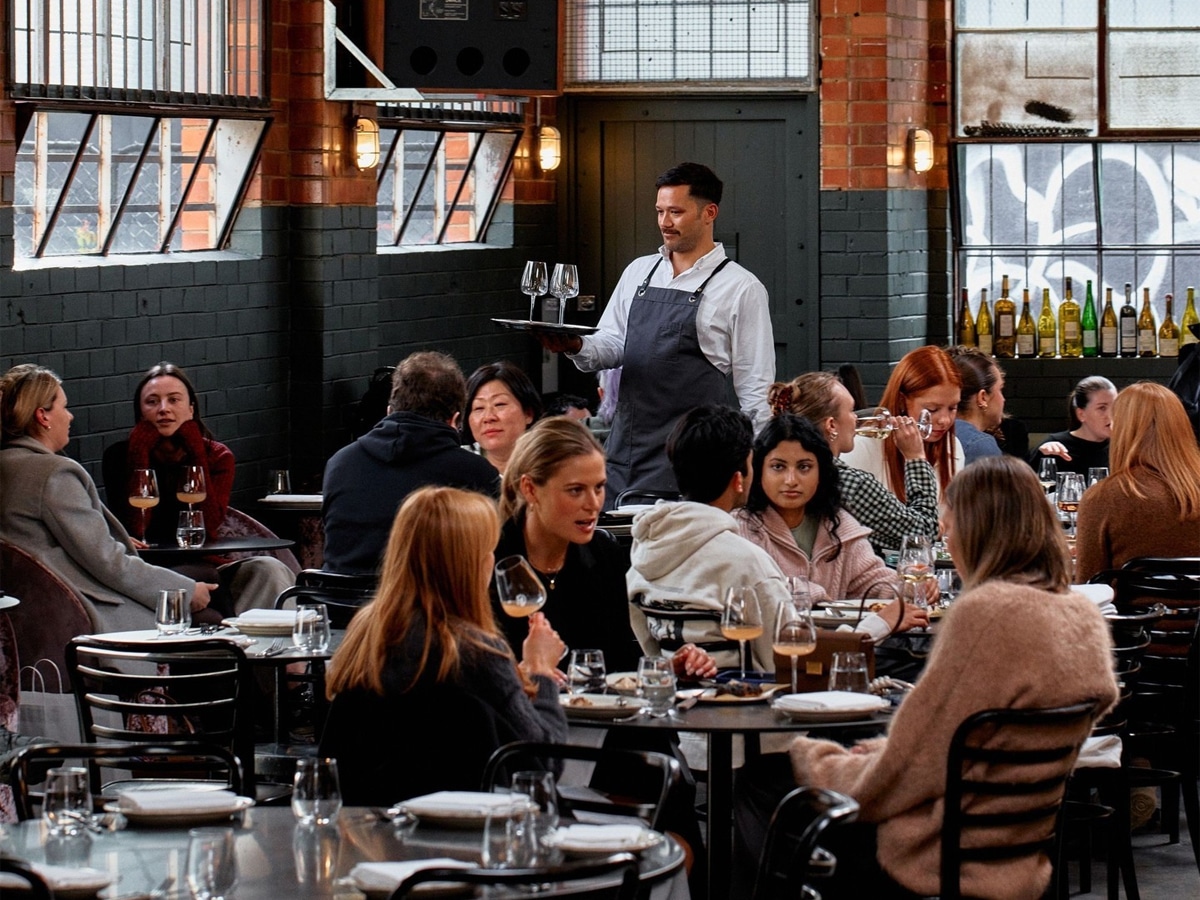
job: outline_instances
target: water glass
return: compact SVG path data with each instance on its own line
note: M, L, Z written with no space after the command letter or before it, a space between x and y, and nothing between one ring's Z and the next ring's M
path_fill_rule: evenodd
M830 669L829 691L844 691L866 693L869 688L868 672L865 653L860 652L839 652L834 653Z
M292 810L297 820L303 825L326 825L335 821L342 806L342 800L336 760L329 758L305 758L297 761L292 799Z
M537 808L529 810L533 813L533 823L540 846L559 824L559 816L556 780L553 772L541 771L520 771L513 774L511 790L513 794L526 796Z
M538 863L540 844L532 811L514 814L510 808L491 812L485 821L481 851L481 861L484 868L494 869L531 867Z
M637 672L639 691L639 695L647 701L645 712L656 719L672 715L676 689L676 678L670 660L662 656L644 656L639 659Z
M785 580L794 607L798 610L812 610L812 596L813 592L811 582L805 576L787 576Z
M197 548L203 546L206 538L205 528L202 511L188 509L179 512L176 535L177 543L180 549Z
M322 653L327 650L331 640L330 621L325 603L303 603L296 606L296 619L293 627L292 640L296 647L312 653Z
M337 872L340 850L340 834L337 827L299 824L294 828L293 843L293 854L297 877L300 883L330 887Z
M92 802L87 769L82 767L61 767L48 770L46 776L43 805L43 816L52 835L67 836L82 834L92 814Z
M585 693L603 693L606 686L605 678L606 672L604 656L602 651L598 649L571 650L568 668L568 687L571 694L576 696Z
M191 624L191 615L190 602L186 589L173 589L159 591L155 618L157 629L161 636L180 634L187 630Z
M197 828L189 830L188 854L186 868L186 881L192 897L196 900L222 900L231 895L237 879L237 869L233 828Z
M272 495L281 494L291 494L291 489L290 472L286 469L273 469L269 471L269 477L268 482L269 486L268 493Z
M1110 470L1106 467L1090 467L1088 470L1088 487L1092 486L1108 477Z

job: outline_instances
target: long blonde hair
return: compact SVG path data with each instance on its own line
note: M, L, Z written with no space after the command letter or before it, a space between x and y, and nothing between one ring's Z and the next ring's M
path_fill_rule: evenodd
M983 457L965 467L953 478L944 494L945 503L953 515L953 538L956 548L955 562L966 590L991 579L1029 585L1053 592L1065 592L1070 582L1069 554L1063 531L1032 468L1015 456Z
M51 369L27 362L13 367L0 378L0 419L3 423L2 442L6 444L17 438L32 435L36 421L36 410L52 408L61 380Z
M435 680L444 681L457 669L465 645L501 655L512 656L496 624L488 591L490 573L484 565L499 538L499 521L493 501L480 494L448 487L426 487L409 494L398 511L390 533L378 589L373 600L356 614L328 670L327 693L330 698L343 691L359 687L383 694L382 675L389 651L402 644L416 623L424 623L423 646L410 689L426 671L435 646L440 655Z
M1200 519L1200 452L1184 408L1179 398L1166 387L1153 382L1138 382L1120 391L1113 406L1113 430L1109 448L1110 477L1129 495L1141 499L1147 498L1138 483L1147 471L1163 479L1177 502L1183 519Z
M603 449L589 429L578 420L564 416L554 416L539 421L519 438L505 468L501 489L500 514L505 521L522 516L527 503L520 487L522 477L527 475L539 486L544 485L569 459L603 453Z

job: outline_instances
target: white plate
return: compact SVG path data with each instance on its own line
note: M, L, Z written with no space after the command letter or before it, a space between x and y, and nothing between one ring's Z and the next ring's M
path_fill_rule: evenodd
M19 605L20 601L18 598L6 595L0 596L0 610L14 607Z
M778 699L772 704L772 708L797 722L829 722L856 721L870 718L880 711L889 707L890 703L886 699L868 694L853 694L853 705L838 707L830 709L804 708L805 700L817 701L831 694L843 695L847 692L814 692L807 694L787 695ZM832 699L844 699L840 696Z
M286 622L273 623L265 622L243 622L236 618L223 619L223 624L236 629L243 634L253 636L263 636L290 637L294 629L294 622Z
M618 695L584 693L578 696L587 701L586 705L571 705L571 701L577 699L567 694L560 695L560 702L568 717L590 719L610 720L636 714L646 703L643 699Z
M630 504L608 511L607 515L613 517L633 518L638 514L646 510L654 508L654 504Z
M397 809L416 815L420 821L450 827L465 828L482 827L490 814L505 813L516 815L528 807L529 801L525 797L526 807L513 802L508 795L483 792L443 791L408 799L396 804ZM443 802L440 797L456 797L460 802L456 804ZM472 797L478 798L478 807L472 807L470 803Z
M622 695L631 696L635 696L638 689L638 677L636 672L630 671L625 672L616 672L607 674L605 679L608 689ZM626 682L618 686L619 682Z
M265 505L285 509L318 511L322 508L323 495L319 494L275 494L260 498L259 502Z
M89 640L117 643L136 643L159 644L184 643L205 640L221 639L230 641L244 647L254 642L226 629L212 634L201 634L193 628L190 633L170 635L161 635L155 630L139 630L98 634L89 636Z
M255 805L254 799L240 796L235 798L229 808L209 809L188 809L146 810L138 811L122 808L118 802L106 803L103 808L106 813L123 815L131 825L140 825L160 827L187 826L225 821Z
M605 843L594 841L572 841L565 828L560 828L547 838L547 842L561 850L569 856L582 858L604 856L621 852L637 853L649 849L663 842L664 836L658 832L645 828L641 829L636 840ZM602 828L607 826L595 826Z
M56 898L63 900L73 900L94 897L96 893L113 883L114 877L107 871L88 867L76 868L58 865L34 864L29 867L46 882ZM28 883L18 876L0 873L0 887L6 897L13 891L19 892L15 896L28 896Z
M768 700L778 691L787 686L780 684L764 685L761 693L753 696L739 696L727 693L723 694L718 693L716 688L708 688L701 691L697 696L700 703L725 704L741 704L762 702Z
M350 880L358 890L370 897L389 897L403 880L421 869L450 867L475 868L475 864L449 858L434 858L429 860L409 861L383 864L395 871L396 879L390 886L385 885L385 881L390 881L390 875L386 878L362 868L363 863L356 864L349 873ZM463 882L430 882L417 886L413 891L414 896L438 896L463 893L471 887Z

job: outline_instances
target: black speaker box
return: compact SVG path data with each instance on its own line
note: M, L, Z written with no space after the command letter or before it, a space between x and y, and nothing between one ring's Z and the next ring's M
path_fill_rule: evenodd
M559 0L387 0L385 19L384 71L397 86L417 89L498 93L551 94L560 93L559 38Z

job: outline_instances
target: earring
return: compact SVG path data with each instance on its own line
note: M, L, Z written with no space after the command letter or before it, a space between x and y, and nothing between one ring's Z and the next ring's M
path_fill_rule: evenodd
M838 436L838 432L835 430L831 430L830 433L830 438L835 440Z

